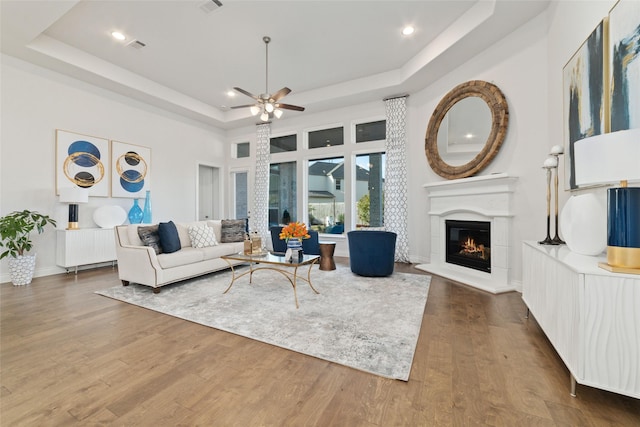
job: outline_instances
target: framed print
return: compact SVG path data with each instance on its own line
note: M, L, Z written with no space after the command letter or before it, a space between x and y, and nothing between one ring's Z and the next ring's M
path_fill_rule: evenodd
M565 138L566 186L569 190L578 188L575 182L574 141L606 132L605 119L605 85L604 66L605 62L604 53L604 38L606 21L603 20L564 67L563 72L563 102L564 108Z
M150 189L150 182L151 152L150 148L114 141L111 142L112 162L111 174L112 180L112 186L111 193L112 197L137 198L145 197L145 192Z
M611 132L630 129L640 128L640 1L620 0L612 9L609 14L609 64L608 76L610 91L610 120Z
M109 169L109 140L57 129L56 134L56 195L60 195L60 188L76 186L89 189L89 196L100 197L109 197L109 187L108 177Z

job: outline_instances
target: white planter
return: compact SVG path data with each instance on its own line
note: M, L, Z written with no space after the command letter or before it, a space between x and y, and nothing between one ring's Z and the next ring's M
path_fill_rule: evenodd
M17 286L27 285L31 283L35 269L36 255L19 255L15 258L11 257L8 258L8 263L10 278L13 284Z

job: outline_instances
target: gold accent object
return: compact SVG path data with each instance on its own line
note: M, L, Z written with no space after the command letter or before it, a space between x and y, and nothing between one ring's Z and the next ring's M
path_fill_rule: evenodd
M67 230L75 230L79 229L79 223L77 222L69 222L68 225Z
M640 248L610 246L607 247L607 264L613 268L633 270L640 271ZM631 274L639 274L632 271ZM615 271L614 269L609 271Z

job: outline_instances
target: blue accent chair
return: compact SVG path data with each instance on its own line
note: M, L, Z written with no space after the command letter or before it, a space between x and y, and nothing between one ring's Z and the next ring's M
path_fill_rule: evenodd
M360 276L375 277L382 277L391 275L394 270L395 249L397 236L394 232L371 230L372 231L358 230L347 232L349 249L350 267L352 272Z
M318 232L313 230L308 231L310 238L308 239L303 239L303 253L310 255L320 255L319 238ZM280 240L279 236L282 230L283 226L274 226L270 228L272 243L274 252L279 252L283 253L286 252L286 243L284 240Z

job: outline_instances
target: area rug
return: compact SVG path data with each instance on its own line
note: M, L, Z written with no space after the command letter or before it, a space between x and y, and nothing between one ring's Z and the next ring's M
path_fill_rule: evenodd
M311 275L312 282L320 294L315 294L305 282L299 281L297 291L300 308L296 310L292 286L280 273L268 270L254 272L252 285L248 275L237 280L227 294L223 294L231 279L231 271L220 272L163 287L159 294L153 294L152 288L140 285L119 286L96 292L101 295L211 327L392 379L408 380L429 290L430 276L395 272L392 276L383 278L370 278L354 275L348 267L340 266L335 271L320 271L315 265Z

